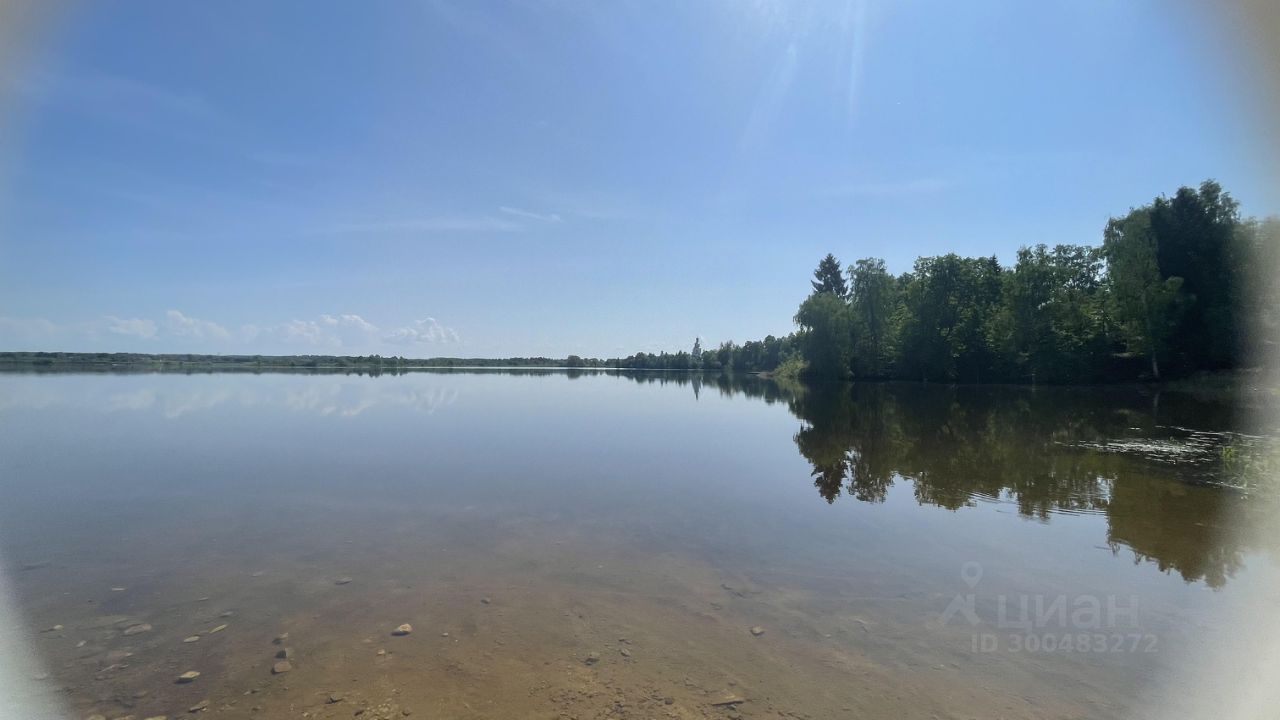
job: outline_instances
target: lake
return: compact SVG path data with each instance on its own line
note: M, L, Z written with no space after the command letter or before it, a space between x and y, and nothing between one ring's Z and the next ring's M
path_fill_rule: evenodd
M0 610L28 692L61 703L70 717L209 717L536 718L1118 718L1131 716L1183 660L1222 627L1242 593L1276 571L1276 547L1255 547L1235 529L1259 513L1275 513L1274 494L1241 469L1271 438L1227 397L1124 387L1079 389L873 384L810 389L755 378L553 371L448 371L376 376L321 374L0 374Z

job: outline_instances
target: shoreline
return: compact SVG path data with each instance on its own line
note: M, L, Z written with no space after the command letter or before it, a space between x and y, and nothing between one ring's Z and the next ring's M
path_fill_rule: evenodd
M33 356L37 353L0 353L0 374L149 373L163 374L264 373L392 375L413 372L440 372L444 371L533 373L538 372L599 372L656 374L687 376L729 376L752 377L777 383L795 383L809 390L852 384L891 384L930 385L940 387L1000 387L1113 388L1124 387L1185 392L1233 392L1251 394L1280 394L1280 388L1270 386L1262 368L1241 368L1156 381L1138 380L1095 383L1001 382L943 382L880 378L850 378L834 381L816 381L764 371L737 372L720 369L670 368L630 368L599 364L578 366L559 363L533 364L543 358L470 359L457 358L458 364L405 360L379 364L361 357L339 356L270 356L300 361L296 363L245 361L254 356L193 356L225 358L222 362L171 359L176 355L152 355L136 360L115 360L92 358L61 358L43 362L13 359L13 355ZM530 360L528 364L509 364L509 360ZM323 364L306 364L321 359L330 361ZM496 364L474 364L488 360ZM347 359L348 364L333 362ZM76 356L100 354L84 353Z

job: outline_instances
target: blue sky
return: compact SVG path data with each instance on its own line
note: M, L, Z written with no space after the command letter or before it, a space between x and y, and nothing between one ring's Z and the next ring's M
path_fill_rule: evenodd
M47 19L0 80L0 349L103 351L603 356L785 334L819 257L832 251L846 264L866 255L884 257L894 272L908 271L915 257L951 251L1011 259L1019 245L1098 242L1107 217L1209 176L1220 180L1250 214L1274 214L1280 203L1250 104L1251 60L1204 2L702 2L342 2L84 3Z

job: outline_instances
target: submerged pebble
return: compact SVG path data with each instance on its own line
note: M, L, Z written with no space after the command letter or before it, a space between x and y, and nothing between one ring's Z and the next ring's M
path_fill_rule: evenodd
M406 636L412 633L413 629L411 625L406 623L397 627L391 634L395 636Z
M180 683L190 683L201 675L198 671L187 671L180 675L177 680Z
M200 640L200 635L194 635L187 637L183 640L183 643L192 643L196 642Z
M750 628L751 635L759 637L765 633L765 629L760 626L754 626Z
M292 667L291 663L287 661L281 661L275 663L272 667L271 674L283 674L291 671Z
M122 634L126 636L131 636L150 631L153 629L151 625L147 623L137 623L124 629Z

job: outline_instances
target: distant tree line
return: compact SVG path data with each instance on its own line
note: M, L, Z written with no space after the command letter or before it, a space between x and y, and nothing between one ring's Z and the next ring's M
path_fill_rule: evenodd
M714 349L702 349L700 338L696 339L692 349L673 353L663 352L657 354L641 352L624 358L610 360L608 366L627 369L698 370L713 371L770 372L798 354L795 333L779 338L770 335L759 341L749 341L740 345L733 342L724 342Z
M1078 383L1159 379L1240 367L1254 353L1274 346L1280 338L1280 282L1272 272L1280 255L1280 219L1241 219L1236 201L1211 179L1197 188L1183 187L1107 222L1100 246L1040 244L1019 249L1012 267L1003 267L995 257L964 257L954 254L918 258L912 270L895 277L878 258L861 259L846 268L829 253L814 271L810 294L796 312L797 334L738 346L728 342L715 351L653 355L643 353L618 361L619 367L697 368L772 371L791 361L793 370L811 379L869 378L961 382L1027 382Z
M387 370L440 367L600 368L609 366L605 360L571 355L567 358L527 357L495 358L461 358L441 357L416 359L399 356L270 355L162 354L138 353L13 352L0 352L0 367L11 366L43 368L104 366L129 366L141 369L150 367L160 369L332 369Z

